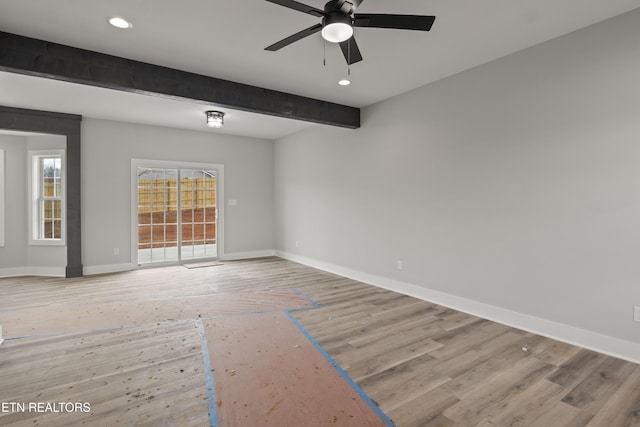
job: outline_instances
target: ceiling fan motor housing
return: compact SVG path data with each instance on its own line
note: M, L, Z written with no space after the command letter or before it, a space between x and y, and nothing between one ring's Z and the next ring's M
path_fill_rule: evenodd
M356 7L353 1L339 0L331 0L325 4L324 9L325 14L336 11L340 11L348 15L352 15ZM362 1L354 2L358 4Z
M322 22L323 27L332 24L338 23L342 23L352 26L353 22L352 18L347 14L343 12L339 11L330 11L323 17Z

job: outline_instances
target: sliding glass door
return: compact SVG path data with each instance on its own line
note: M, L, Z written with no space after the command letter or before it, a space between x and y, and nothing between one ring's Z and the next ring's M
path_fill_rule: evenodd
M180 169L180 193L181 207L180 211L181 233L181 259L185 260L217 257L216 227L217 223L216 198L216 175L214 170L203 170Z
M217 243L217 170L212 170L184 168L145 167L137 166L137 192L138 264L175 263L192 260L214 259L218 257Z

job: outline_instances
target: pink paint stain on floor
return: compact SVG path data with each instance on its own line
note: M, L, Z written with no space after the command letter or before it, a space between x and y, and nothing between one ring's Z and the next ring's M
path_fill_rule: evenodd
M219 318L203 321L213 373L218 418L220 427L242 426L364 426L371 427L387 425L318 350L284 312Z

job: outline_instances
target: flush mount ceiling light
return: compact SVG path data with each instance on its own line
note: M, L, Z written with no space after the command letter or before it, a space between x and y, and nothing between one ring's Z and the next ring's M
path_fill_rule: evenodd
M338 83L341 86L347 86L351 84L351 81L347 78L346 78L339 80Z
M328 41L334 43L340 43L350 39L353 35L353 29L351 25L351 17L345 13L339 12L332 12L323 17L322 23L323 27L321 33L323 38Z
M113 26L120 29L129 29L133 27L132 23L131 23L125 19L124 18L115 16L115 17L108 18L108 22Z
M225 113L218 111L206 111L206 123L208 127L216 128L220 128L223 126L224 122L224 117Z

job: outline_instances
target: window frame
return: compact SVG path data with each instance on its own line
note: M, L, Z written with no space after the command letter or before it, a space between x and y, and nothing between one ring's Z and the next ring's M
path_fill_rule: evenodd
M45 245L62 246L66 245L66 162L64 149L57 149L53 150L37 150L29 151L29 172L30 204L29 202L30 216L29 227L30 245ZM60 238L47 238L43 236L44 232L41 222L41 203L45 200L60 200ZM44 180L42 174L42 161L47 158L59 158L61 165L60 187L61 189L59 197L47 197L43 195L43 188Z

